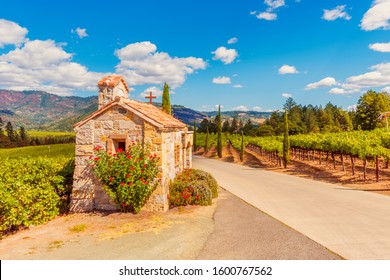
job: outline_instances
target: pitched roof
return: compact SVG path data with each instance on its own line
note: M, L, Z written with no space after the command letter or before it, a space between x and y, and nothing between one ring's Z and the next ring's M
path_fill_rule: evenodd
M123 77L124 76L118 75L113 74L111 75L106 76L99 81L97 85L99 86L97 87L114 87L118 85L121 81L123 83L128 93L129 89Z
M168 114L151 104L147 103L140 102L132 99L126 98L117 97L116 99L110 102L81 121L74 125L74 127L78 127L84 124L113 106L118 105L124 108L150 123L155 126L161 128L186 128L186 124L182 122Z

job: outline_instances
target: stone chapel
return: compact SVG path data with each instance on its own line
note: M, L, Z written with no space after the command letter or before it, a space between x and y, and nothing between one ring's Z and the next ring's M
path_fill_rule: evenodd
M151 211L162 212L168 210L169 204L167 197L169 193L169 184L176 174L186 168L192 168L192 152L193 136L185 124L151 104L141 102L128 98L129 89L123 77L119 75L109 75L98 82L99 93L98 98L98 110L73 126L76 132L76 147L74 180L70 208L71 212L87 212L95 210L117 210L116 206L102 188L99 182L92 173L88 163L89 157L93 155L93 147L100 146L108 152L114 152L119 148L126 150L132 141L144 144L149 143L151 147L151 152L156 153L159 157L160 172L158 176L161 182L150 198L145 208Z

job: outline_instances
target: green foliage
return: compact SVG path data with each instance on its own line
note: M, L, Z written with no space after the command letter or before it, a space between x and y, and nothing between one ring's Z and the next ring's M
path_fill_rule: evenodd
M212 176L212 175L204 171L195 169L187 169L180 173L176 176L174 181L171 182L170 187L169 201L171 206L198 205L212 205L212 198L218 197L218 185L216 181Z
M165 83L164 82L164 86L162 98L162 111L163 111L171 116L172 112L170 101L169 86Z
M73 158L65 157L50 158L38 157L34 158L26 157L21 157L17 159L3 159L0 171L0 232L3 233L10 230L14 230L26 226L35 225L46 222L52 219L60 213L60 208L66 212L69 195L71 191L72 182L69 179L73 173L74 167Z
M240 161L243 162L244 160L244 146L245 148L244 143L244 134L242 131L241 135L241 139L240 154Z
M386 112L390 110L390 97L387 93L383 92L377 92L369 90L359 98L357 106L356 116L355 117L356 127L359 126L364 130L372 130L378 127L382 127L382 120L378 119L382 112Z
M0 149L0 159L10 158L33 157L45 156L46 157L55 158L61 156L70 157L74 157L75 151L75 144L56 144L54 145L48 145L38 146L24 147L8 149Z
M287 111L285 111L284 114L284 119L285 125L283 141L283 163L285 169L290 161L290 149L289 132L289 128L288 124L289 124Z
M145 204L152 193L156 189L158 182L157 175L159 170L157 164L159 159L156 154L151 155L148 150L143 148L141 144L133 143L127 151L117 150L115 154L109 154L100 147L95 147L95 157L91 158L91 165L96 176L102 183L104 189L110 197L114 200L121 211L138 213Z
M196 120L194 120L194 126L193 130L194 128L193 141L193 150L196 151L198 146L197 145L197 133Z
M207 153L209 149L209 132L207 127L206 132L206 136L204 145L204 149L205 153Z
M217 114L218 122L218 129L217 146L217 153L219 158L223 157L222 156L222 124L221 115L220 106L219 104L218 111L218 116Z

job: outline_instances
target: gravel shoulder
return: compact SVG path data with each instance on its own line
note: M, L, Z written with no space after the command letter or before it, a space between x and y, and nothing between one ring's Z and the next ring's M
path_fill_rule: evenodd
M122 259L133 260L173 260L250 259L339 259L340 257L330 252L325 248L248 204L225 190L220 189L220 196L214 202L212 206L207 207L189 206L171 209L167 213L159 214L141 211L138 215L123 213L106 213L72 214L57 218L49 223L21 231L13 235L6 237L0 241L0 259L5 260L49 260L53 259L62 260L118 260Z

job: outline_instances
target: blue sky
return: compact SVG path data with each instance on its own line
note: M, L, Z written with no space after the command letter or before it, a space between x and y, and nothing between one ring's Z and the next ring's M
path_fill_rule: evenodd
M214 110L216 104L221 104L224 110L236 109L266 111L282 108L287 97L293 97L296 102L302 104L325 105L329 101L346 109L356 104L360 96L369 89L390 91L390 0L328 0L324 1L302 0L276 0L182 1L176 0L156 1L77 1L69 0L60 4L38 0L34 1L7 1L2 4L0 15L0 88L5 89L23 90L27 89L44 90L55 94L86 96L97 94L97 81L104 76L113 73L124 75L131 90L130 97L144 101L143 95L151 90L160 97L164 81L171 86L171 102L200 110Z

